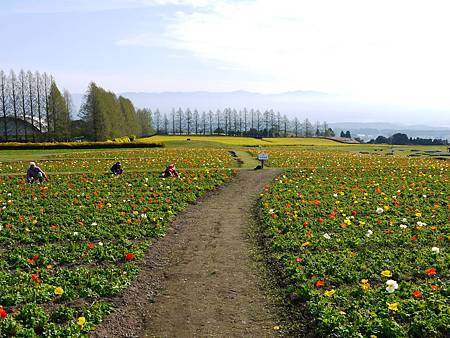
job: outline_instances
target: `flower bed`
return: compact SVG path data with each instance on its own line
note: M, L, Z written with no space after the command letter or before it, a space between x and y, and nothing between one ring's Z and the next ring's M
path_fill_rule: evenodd
M450 274L450 226L449 165L445 162L391 158L387 159L374 156L361 156L342 153L330 153L293 152L284 154L278 150L269 155L278 166L296 166L277 178L276 182L264 192L259 203L271 260L279 271L286 286L283 291L292 302L306 304L306 312L314 318L319 336L354 337L395 337L444 336L450 332L449 278Z
M64 172L109 172L109 169L115 161L121 161L125 171L131 170L136 171L158 170L163 171L169 163L176 163L177 168L183 169L202 168L227 168L237 166L235 162L228 151L217 149L148 149L136 151L97 151L71 152L63 154L51 155L52 159L38 161L38 165L47 173L55 172L59 173ZM25 174L30 161L13 161L0 163L0 174L23 173Z
M130 173L116 177L102 174L62 175L53 175L51 181L44 184L26 184L24 178L0 176L0 336L43 337L73 337L82 336L95 327L112 309L107 300L127 288L139 271L139 261L151 245L153 239L162 236L177 213L206 192L222 184L234 174L232 170L205 169L200 171L181 171L181 178L160 179L156 174Z

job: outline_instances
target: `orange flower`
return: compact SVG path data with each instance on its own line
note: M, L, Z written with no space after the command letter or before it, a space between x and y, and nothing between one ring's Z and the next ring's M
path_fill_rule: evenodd
M95 245L93 243L89 243L87 246L88 249L93 249Z
M317 281L316 280L315 285L317 287L321 287L325 285L325 280L322 279Z
M433 276L437 274L437 272L436 268L432 267L433 268L429 268L425 270L425 271L428 276Z
M318 200L313 200L313 203L317 206L321 205L321 202Z
M415 291L414 293L413 291L413 297L415 298L419 298L423 296L423 293L419 291Z
M433 284L432 286L431 284L431 288L434 290L437 290L439 287L438 286Z

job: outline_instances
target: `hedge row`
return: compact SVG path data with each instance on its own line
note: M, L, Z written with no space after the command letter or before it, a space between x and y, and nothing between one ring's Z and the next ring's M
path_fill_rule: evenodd
M138 143L130 142L116 142L108 141L106 142L58 142L54 143L50 142L36 143L22 143L16 142L0 143L0 150L21 150L44 149L90 149L113 148L150 148L163 147L163 143L151 142L142 142Z

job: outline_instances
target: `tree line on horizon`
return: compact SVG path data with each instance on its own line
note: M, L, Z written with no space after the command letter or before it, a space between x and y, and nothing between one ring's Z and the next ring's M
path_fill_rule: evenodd
M218 109L214 112L212 110L200 112L196 109L192 110L188 108L184 110L180 108L178 110L172 109L171 114L161 113L158 108L153 112L149 109L145 109L152 118L152 126L157 134L186 135L215 135L236 136L259 137L287 137L291 136L300 137L331 137L335 136L334 131L328 126L327 122L317 122L313 124L308 118L301 121L297 118L290 119L279 112L275 113L272 109L263 111L256 109L247 110L246 108L240 110L228 108L222 110Z
M376 139L372 139L366 143L373 144L381 144L404 145L448 145L448 141L445 139L433 139L429 138L429 139L417 137L416 138L408 137L408 135L403 133L396 133L389 137L382 136L378 136Z

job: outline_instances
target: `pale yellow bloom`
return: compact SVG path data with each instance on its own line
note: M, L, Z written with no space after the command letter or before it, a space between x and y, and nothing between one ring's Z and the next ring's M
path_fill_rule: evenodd
M381 276L386 277L392 277L392 272L389 270L385 270L381 272Z
M398 302L390 303L387 302L386 304L388 305L388 309L391 311L398 311L398 307L399 303Z
M333 290L328 290L324 292L325 296L330 297L332 297L335 293L336 292L335 289L331 289Z
M64 293L64 289L61 287L56 287L54 291L55 294L58 295L62 295Z

